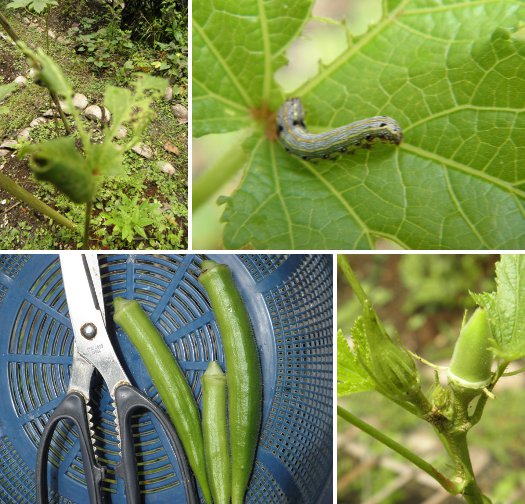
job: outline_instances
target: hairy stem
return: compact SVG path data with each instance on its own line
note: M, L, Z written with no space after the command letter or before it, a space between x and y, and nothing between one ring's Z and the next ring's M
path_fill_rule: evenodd
M32 208L40 212L53 220L59 224L64 226L72 230L76 230L75 224L65 217L53 209L29 192L23 188L10 178L4 174L0 172L0 187L8 192L18 199L22 201Z
M365 432L401 455L435 479L445 490L454 495L461 493L463 489L462 485L453 482L440 472L433 466L410 450L405 446L400 444L371 425L357 417L344 408L338 405L337 410L338 416Z
M356 277L345 255L338 254L337 259L339 267L345 277L346 280L352 289L362 305L364 305L368 298L367 297L365 292Z

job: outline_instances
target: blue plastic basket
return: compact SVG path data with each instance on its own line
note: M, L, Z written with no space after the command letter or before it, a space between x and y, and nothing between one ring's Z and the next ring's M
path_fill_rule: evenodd
M328 255L295 255L227 255L210 257L231 267L252 319L261 359L264 388L263 423L254 471L247 494L247 503L308 503L331 502L332 443L332 258ZM73 341L57 255L0 255L0 471L0 499L2 503L35 503L34 470L37 446L45 423L67 389L70 370ZM194 255L109 255L100 259L103 288L110 322L112 299L118 295L138 299L165 338L184 371L199 403L201 398L200 379L210 360L216 359L224 366L222 344L206 295L197 279L203 257ZM184 492L179 480L179 467L162 430L147 413L136 417L135 429L144 503L165 503L184 502ZM87 503L88 499L76 430L62 422L52 444L50 476L56 503ZM111 470L118 458L113 410L105 385L96 397L96 447L98 455ZM155 400L160 400L137 352L123 333L117 332L113 338L122 359L135 384ZM123 485L112 480L110 470L105 485L108 502L125 502Z

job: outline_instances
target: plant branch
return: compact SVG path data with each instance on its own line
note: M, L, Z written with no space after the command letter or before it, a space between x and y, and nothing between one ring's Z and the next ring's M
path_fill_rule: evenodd
M474 412L471 417L470 420L473 425L477 424L480 420L487 402L490 396L485 393L479 399ZM504 361L498 365L498 367L493 379L489 386L487 388L491 393L497 382L503 375L506 369L509 364L509 362Z
M86 203L85 214L85 221L84 228L83 241L82 248L84 249L88 249L89 247L89 237L90 225L92 209L93 204L91 199L90 201Z
M59 224L75 231L76 227L74 223L53 209L29 192L23 188L10 178L4 174L0 172L0 187L8 192L18 199L22 201L32 208L47 216Z
M235 146L231 149L214 164L196 178L193 183L192 198L192 207L194 211L210 200L220 187L227 183L242 167L246 161L247 157L246 153L239 144L235 144Z
M461 493L464 490L462 484L457 484L453 482L440 472L432 465L414 453L405 446L400 444L371 425L357 417L344 408L338 405L337 410L337 415L398 453L435 479L445 490L454 495Z
M0 12L0 24L4 29L12 40L16 43L20 40L18 36L11 26L6 17Z
M362 305L364 305L368 298L365 292L356 277L345 255L338 254L337 259L339 268L340 268L346 280L352 289Z

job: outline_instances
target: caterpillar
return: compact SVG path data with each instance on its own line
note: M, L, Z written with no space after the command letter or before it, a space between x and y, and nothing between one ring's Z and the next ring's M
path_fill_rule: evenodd
M326 132L316 134L308 131L304 122L304 110L300 98L292 98L285 101L278 111L276 123L278 139L287 151L306 160L314 158L330 158L342 153L350 152L359 147L368 148L376 141L398 145L403 139L402 129L395 119L385 116L377 116L357 121Z

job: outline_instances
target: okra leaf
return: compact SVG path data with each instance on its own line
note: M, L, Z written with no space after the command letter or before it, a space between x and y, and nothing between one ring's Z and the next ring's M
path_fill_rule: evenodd
M134 102L132 92L128 89L111 86L107 86L104 96L104 105L111 113L112 122L117 126L129 120L130 117L133 111L133 104Z
M357 320L352 331L352 337L354 344L354 350L351 349L341 330L338 331L337 355L337 379L338 395L340 396L375 389L374 383L366 370L362 365L358 355L359 350L356 346L356 341L363 341L364 335L362 331L362 325Z
M39 144L28 145L19 151L22 156L30 154L29 164L37 179L50 182L74 202L79 203L89 201L93 199L95 183L86 159L77 151L74 137L62 137Z
M502 255L501 259L496 266L496 281L497 287L495 292L473 295L476 302L486 310L491 328L494 344L493 352L507 362L525 357L525 255L516 255Z
M39 14L45 11L49 7L58 5L58 2L55 0L15 0L6 5L7 8L12 8L16 9L21 8L27 8Z
M51 91L62 97L70 97L73 95L73 91L65 76L59 66L55 63L53 59L46 54L39 48L33 55L39 63L41 67L37 79Z
M206 0L194 4L193 41L193 120L195 136L248 129L252 137L242 146L249 154L242 163L243 176L237 189L221 199L225 248L361 249L374 247L381 236L409 249L513 249L525 247L525 11L525 2L514 0L384 0L382 18L359 38L348 32L348 45L332 63L319 65L318 74L286 96L300 96L306 112L306 124L313 132L324 131L373 115L387 115L399 121L404 131L404 142L398 147L381 145L333 160L307 162L288 154L276 140L273 115L286 97L274 76L289 46L310 18L310 2L277 2Z

